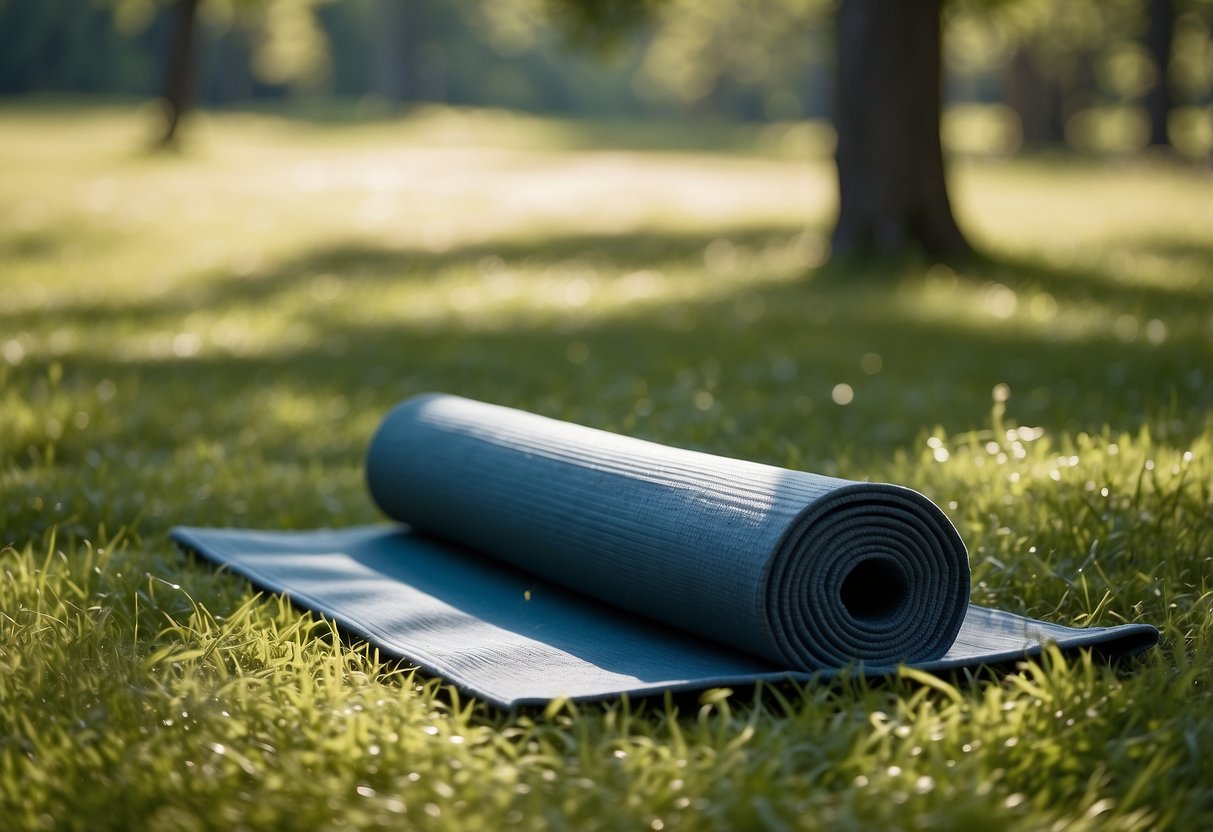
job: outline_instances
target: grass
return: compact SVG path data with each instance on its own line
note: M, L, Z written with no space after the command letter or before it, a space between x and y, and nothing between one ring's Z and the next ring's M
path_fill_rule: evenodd
M1213 203L1208 172L1139 162L966 161L953 172L959 215L989 258L959 268L926 262L822 268L834 198L828 158L773 151L769 135L697 134L679 147L676 131L609 130L503 114L436 110L377 124L317 124L246 115L210 116L183 157L149 158L136 153L145 125L123 109L8 105L0 118L0 546L0 814L18 828L716 828L1192 829L1213 826L1213 347ZM975 600L1077 626L1147 620L1163 629L1162 647L1125 668L1054 654L1005 674L710 692L694 696L502 714L339 635L329 624L175 552L164 535L176 523L298 528L375 521L361 481L361 451L382 412L402 396L437 388L648 438L791 467L912 485L943 505L971 547Z

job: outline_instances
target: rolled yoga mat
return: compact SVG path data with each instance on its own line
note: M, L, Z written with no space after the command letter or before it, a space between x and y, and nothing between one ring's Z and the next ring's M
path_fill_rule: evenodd
M383 420L367 451L367 485L376 504L399 525L303 532L173 529L178 543L334 619L358 636L501 706L540 703L556 698L588 699L833 674L849 666L855 673L884 674L903 664L934 671L1008 661L1039 653L1046 643L1132 655L1156 643L1158 631L1147 625L1075 629L969 604L968 553L943 511L919 493L901 486L855 482L674 448L448 395L429 395L404 401Z

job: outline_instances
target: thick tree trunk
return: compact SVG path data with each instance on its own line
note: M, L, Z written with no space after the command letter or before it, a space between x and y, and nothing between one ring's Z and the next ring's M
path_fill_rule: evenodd
M1154 62L1156 69L1155 83L1145 96L1145 105L1151 126L1150 145L1163 147L1170 146L1167 121L1172 105L1169 68L1174 34L1174 10L1172 0L1148 0L1147 9L1149 23L1145 38L1145 45Z
M193 90L196 39L195 34L200 0L180 0L175 5L175 22L173 38L167 58L166 81L162 100L164 108L164 129L159 141L161 146L166 147L176 145L180 123L191 102Z
M916 249L942 256L967 253L970 247L954 219L946 187L940 139L941 83L941 39L940 0L842 0L838 15L838 80L835 123L838 139L836 156L840 193L840 214L833 238L834 255L897 254Z

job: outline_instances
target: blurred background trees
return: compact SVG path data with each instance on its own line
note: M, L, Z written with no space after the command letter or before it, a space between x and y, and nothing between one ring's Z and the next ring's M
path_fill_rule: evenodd
M930 22L912 39L893 37L922 19L942 21L943 147L953 153L1006 154L1039 148L1127 154L1153 149L1207 163L1213 146L1213 0L949 0L918 0L891 10L869 0L609 0L40 0L0 0L0 94L59 93L159 99L163 106L162 142L172 143L186 108L284 107L316 116L366 117L424 103L503 107L535 112L613 118L655 117L789 125L832 119L841 137L842 214L835 248L899 248L907 235L940 252L965 248L951 217L936 148L916 123L935 123L934 103L921 93L936 71L929 65L912 92L912 72L898 70L923 61L895 50L931 30ZM879 194L872 183L847 186L847 177L870 177L874 159L891 157L893 140L917 136L905 158L935 219L908 230L875 226L848 193Z
M637 26L621 27L604 58L570 38L566 0L43 0L0 0L0 94L75 93L131 98L164 95L179 4L197 2L195 101L204 108L290 105L319 111L334 102L360 102L365 112L422 102L505 107L543 113L624 117L660 116L779 123L829 118L833 112L835 2L828 0L722 0L715 2L633 0L645 14ZM1023 146L1059 146L1088 151L1133 152L1166 141L1186 157L1203 158L1213 145L1213 45L1213 0L953 0L944 4L945 145L955 145L963 122L982 134L988 149L1011 153Z

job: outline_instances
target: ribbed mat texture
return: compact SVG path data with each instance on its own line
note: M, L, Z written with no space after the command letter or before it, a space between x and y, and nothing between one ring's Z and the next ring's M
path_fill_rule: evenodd
M1110 653L1138 653L1157 641L1157 630L1146 625L1073 629L969 605L969 569L965 546L942 511L922 495L900 486L854 482L659 445L454 396L432 395L407 400L385 417L367 452L367 483L373 499L399 526L308 532L265 532L176 528L177 542L342 623L349 630L499 705L543 702L559 696L582 699L832 673L850 664L868 673L888 672L900 662L934 670L1021 658L1053 640L1063 647L1097 646Z

